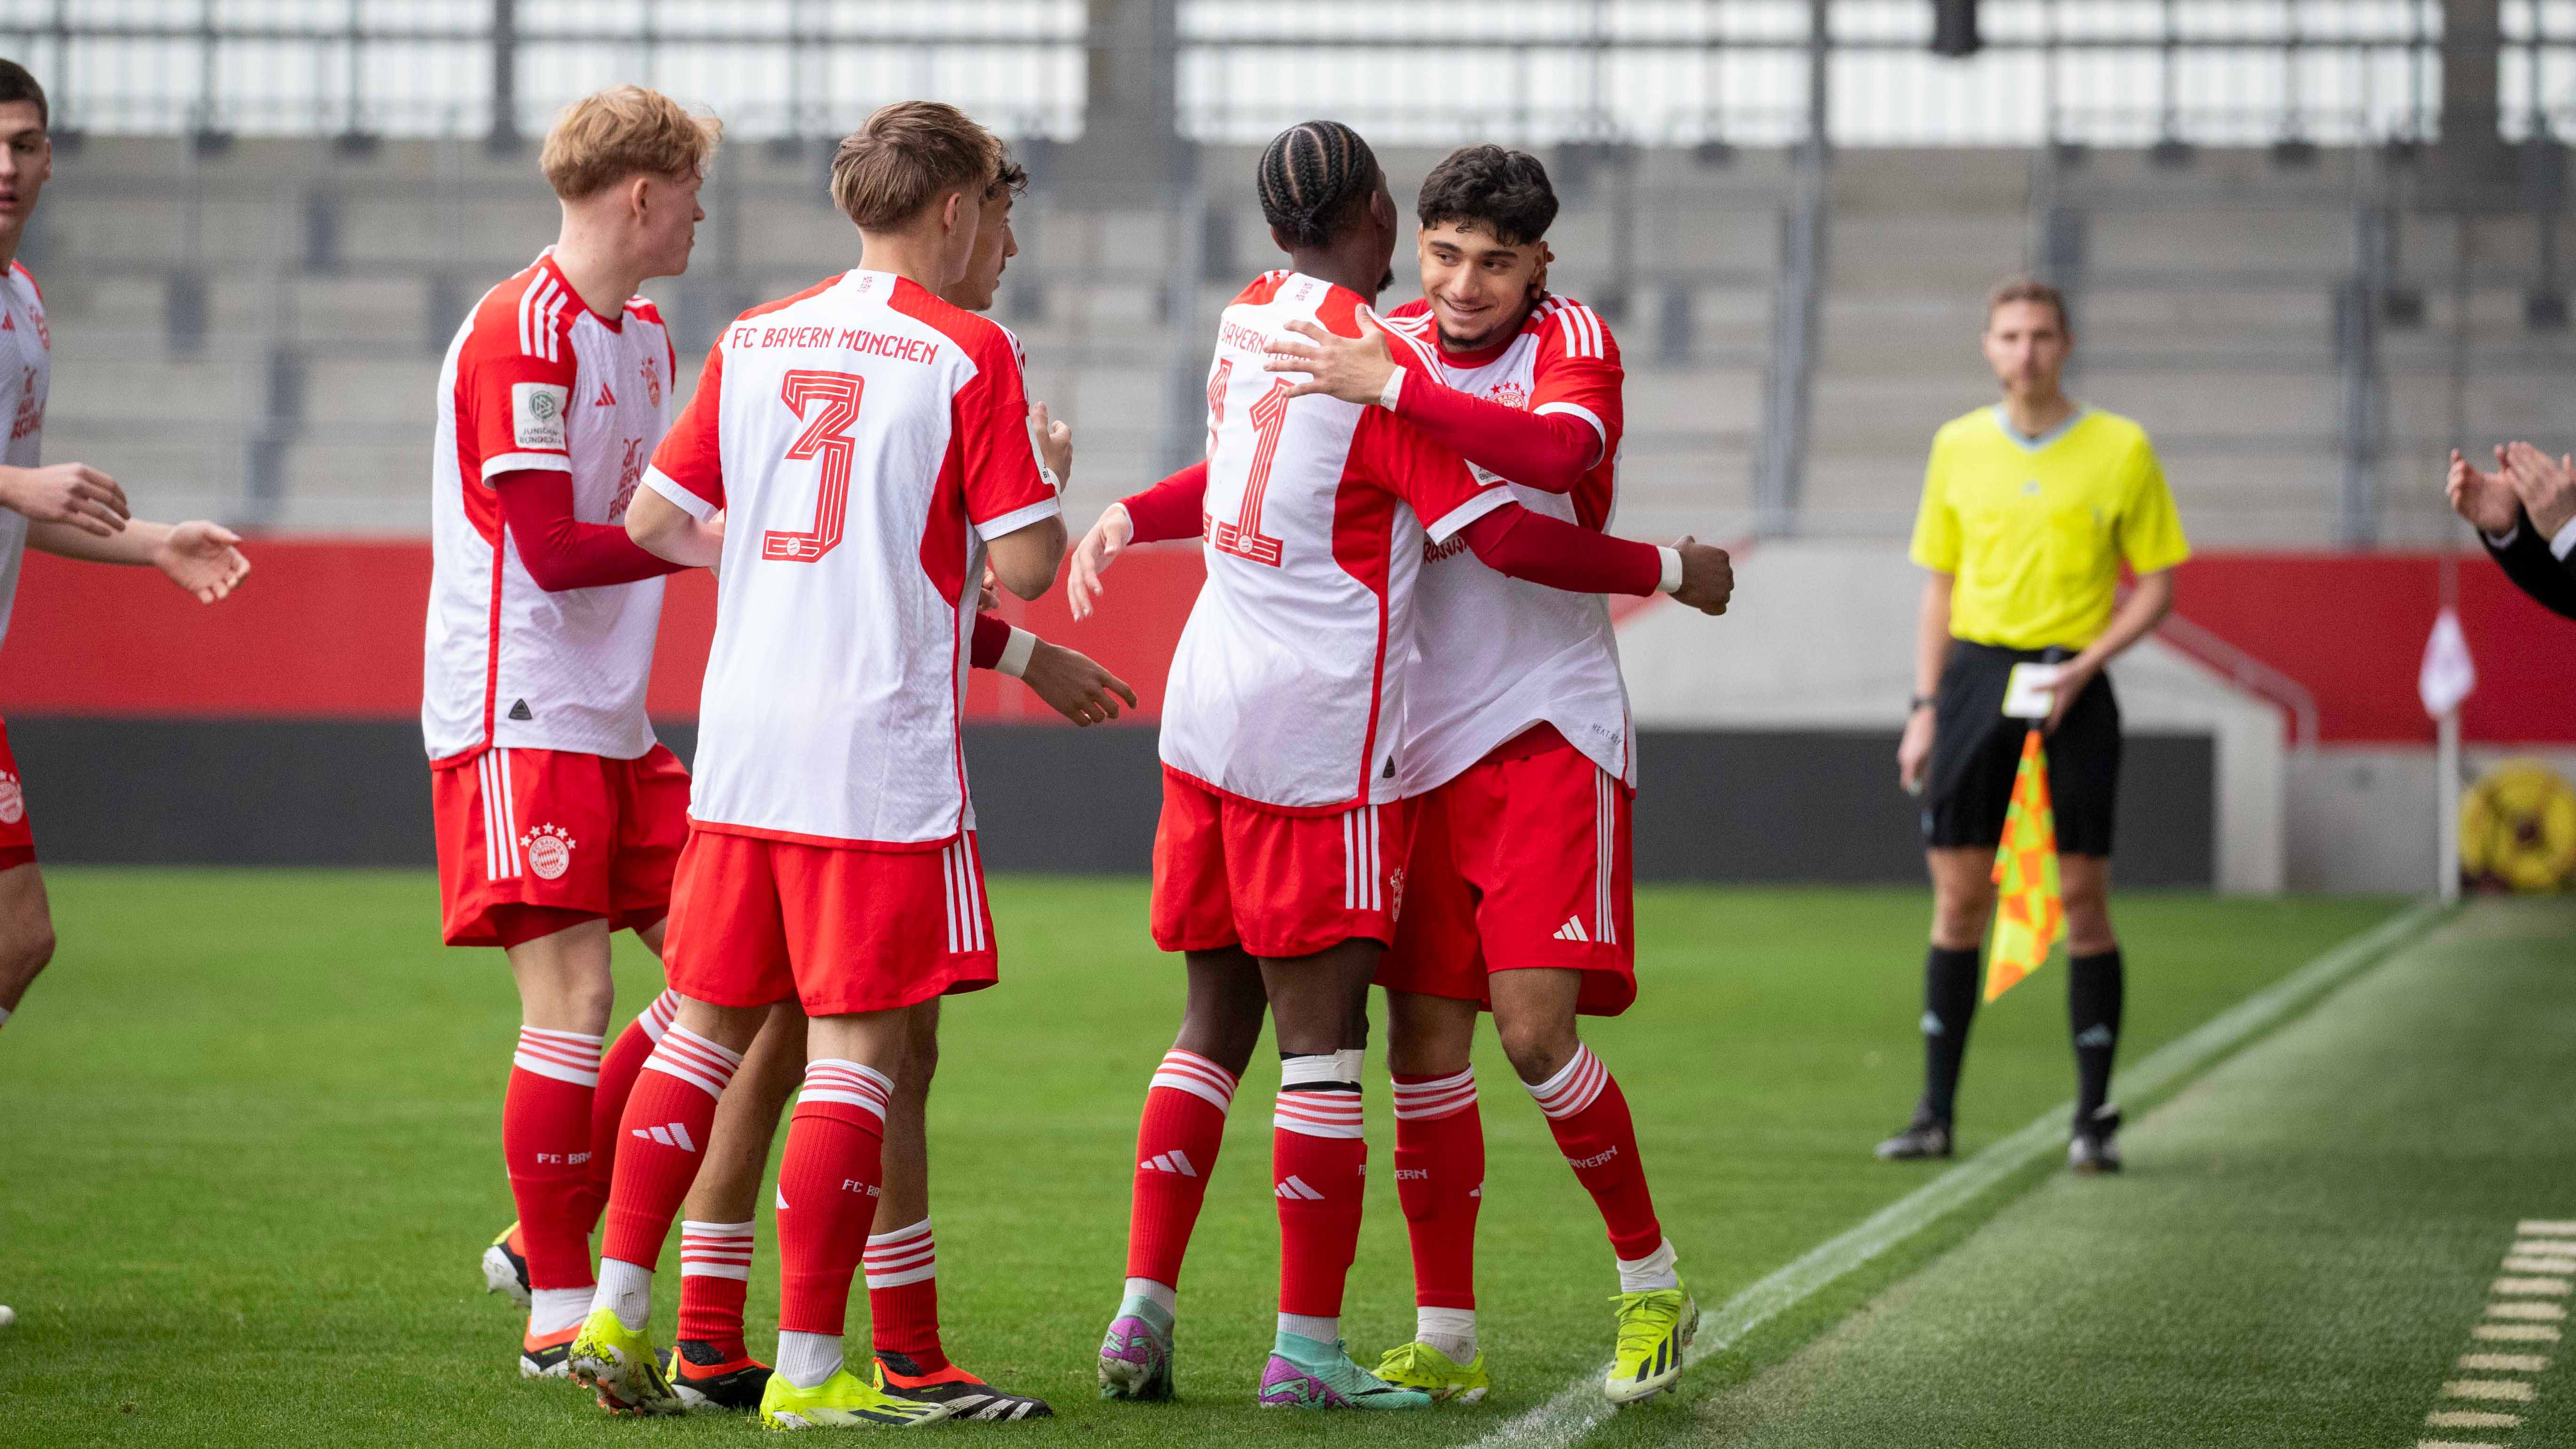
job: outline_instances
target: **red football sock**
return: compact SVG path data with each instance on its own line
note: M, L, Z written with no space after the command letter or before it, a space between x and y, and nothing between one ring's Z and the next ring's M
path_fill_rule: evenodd
M749 1358L743 1324L747 1282L755 1244L755 1223L682 1222L681 1289L676 1341L709 1343L729 1361Z
M600 1036L522 1027L505 1096L503 1131L505 1163L518 1215L532 1289L577 1289L593 1283L587 1219L587 1162L592 1098L599 1071Z
M700 1166L721 1093L742 1059L740 1054L674 1024L650 1054L631 1091L620 1124L621 1140L602 1242L602 1256L651 1270L656 1266L663 1243Z
M842 1336L849 1293L881 1192L884 1111L893 1083L876 1069L844 1059L811 1060L789 1130L778 1182L778 1217L782 1259L781 1332Z
M1547 1119L1560 1150L1601 1211L1613 1248L1621 1259L1641 1259L1657 1251L1664 1239L1639 1156L1630 1112L1618 1085L1588 1046L1581 1046L1573 1060L1544 1083L1527 1085Z
M929 1218L914 1225L867 1239L863 1260L870 1307L873 1347L878 1352L906 1355L922 1373L932 1374L949 1367L940 1339L934 1238Z
M596 1227L610 1192L624 1106L640 1070L677 1013L679 994L666 989L614 1040L599 1067L590 1120L591 1130L586 1230Z
M1447 1076L1431 1077L1398 1075L1394 1077L1396 1128L1395 1165L1397 1198L1407 1219L1419 1307L1474 1309L1474 1238L1485 1172L1485 1149L1472 1069Z
M1126 1275L1176 1287L1182 1262L1217 1158L1237 1078L1207 1059L1176 1047L1167 1053L1150 1082L1137 1142Z
M1282 1086L1274 1106L1274 1187L1282 1239L1279 1313L1331 1319L1339 1316L1349 1266L1354 1259L1362 1217L1366 1144L1363 1138L1361 1095L1345 1087Z

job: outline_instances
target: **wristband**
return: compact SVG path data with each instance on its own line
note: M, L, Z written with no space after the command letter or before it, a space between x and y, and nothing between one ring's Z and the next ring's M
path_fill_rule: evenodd
M1392 411L1397 408L1406 370L1399 365L1394 367L1382 389L1377 401L1379 405Z
M1037 635L1013 625L1009 640L994 667L996 672L1023 679L1038 641Z
M1683 558L1676 547L1658 545L1657 550L1660 559L1661 575L1657 587L1660 592L1677 593L1684 580Z

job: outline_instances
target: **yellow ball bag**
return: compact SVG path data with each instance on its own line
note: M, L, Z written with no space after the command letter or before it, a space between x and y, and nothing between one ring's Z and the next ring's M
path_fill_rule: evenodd
M2576 880L2576 790L2549 768L2536 760L2518 759L2501 762L2463 795L2460 807L2461 864L2464 880L2474 885L2527 893L2561 890Z

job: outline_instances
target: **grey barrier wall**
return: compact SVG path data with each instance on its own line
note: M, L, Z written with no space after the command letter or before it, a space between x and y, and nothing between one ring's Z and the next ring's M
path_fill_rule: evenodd
M7 721L42 861L62 863L429 867L433 863L429 789L415 725L385 722L21 717ZM1894 732L1818 731L1642 731L1638 748L1643 787L1634 809L1636 874L1642 880L1915 884L1923 879L1915 803L1894 785ZM1138 874L1148 869L1160 789L1153 729L969 726L966 745L987 868L999 871ZM2215 875L2214 744L2207 736L2131 735L2119 795L2119 873L2122 884L2208 887ZM694 728L664 725L661 737L685 759L693 752Z

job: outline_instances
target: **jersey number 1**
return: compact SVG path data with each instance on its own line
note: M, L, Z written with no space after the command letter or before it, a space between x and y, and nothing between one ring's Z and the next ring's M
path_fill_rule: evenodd
M784 455L790 462L820 458L818 494L812 527L804 531L767 530L762 536L762 559L803 562L817 561L837 546L843 536L855 444L846 431L856 419L865 379L857 374L800 370L785 375L781 398L807 425Z
M1285 420L1290 384L1284 379L1277 382L1248 408L1247 416L1256 432L1256 450L1245 484L1238 520L1213 523L1210 540L1217 550L1274 568L1282 563L1282 540L1260 532L1263 501Z

